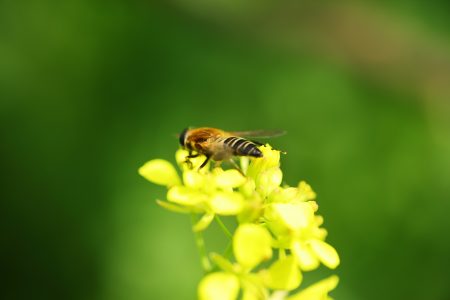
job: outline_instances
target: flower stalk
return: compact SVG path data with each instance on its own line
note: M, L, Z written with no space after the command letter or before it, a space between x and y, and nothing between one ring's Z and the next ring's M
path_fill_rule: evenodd
M193 230L195 238L195 241L199 254L202 267L205 274L211 271L212 267L206 251L205 243L202 231L197 231ZM191 217L193 228L198 221L198 218L195 214L191 214Z

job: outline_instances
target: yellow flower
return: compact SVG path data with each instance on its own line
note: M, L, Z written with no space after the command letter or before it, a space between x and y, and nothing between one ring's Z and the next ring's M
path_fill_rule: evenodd
M264 155L260 158L241 157L241 170L216 168L211 168L210 163L200 170L199 169L205 158L200 156L187 160L188 150L177 150L175 157L182 174L179 176L174 166L168 161L157 159L148 162L139 169L139 174L153 183L167 187L167 201L156 200L160 206L175 212L193 214L196 221L193 227L199 248L205 246L200 232L206 229L215 218L228 236L232 236L232 246L234 261L213 253L209 257L219 270L208 274L202 279L198 287L198 298L204 300L214 299L233 300L240 294L244 300L268 299L270 294L278 299L302 300L327 299L328 292L336 286L338 281L336 276L328 278L293 295L288 292L297 289L300 285L304 276L302 272L316 269L321 263L331 269L336 268L340 262L337 252L331 245L325 242L327 231L322 227L323 217L317 215L318 206L315 193L309 184L301 180L296 187L281 186L283 174L280 168L280 152L267 145L258 147ZM236 217L238 224L237 228L232 234L216 216ZM211 268L205 249L200 250L206 253L202 256L205 271L209 272ZM274 249L279 249L279 255L274 261L266 262L272 259Z
M188 152L184 150L178 150L176 154L176 159L182 170L182 183L173 165L170 162L159 159L153 160L148 162L138 170L140 174L150 181L157 184L168 186L167 199L169 204L159 201L158 204L170 210L178 212L184 212L203 213L204 215L199 222L194 228L196 231L205 229L213 219L215 214L222 215L237 215L243 211L245 197L237 190L248 181L239 171L234 169L228 170L217 168L210 171L208 166L200 171L196 170L205 158L199 157L190 159L190 165L187 161Z
M308 201L308 202L278 203L273 203L269 205L265 211L265 218L268 226L277 238L278 247L291 250L302 270L309 271L318 267L320 262L332 269L336 268L340 263L339 257L335 249L330 245L323 241L327 233L319 227L322 219L314 217L314 212L315 202Z

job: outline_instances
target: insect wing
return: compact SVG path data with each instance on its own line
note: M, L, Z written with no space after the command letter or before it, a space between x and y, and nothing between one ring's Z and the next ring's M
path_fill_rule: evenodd
M235 136L250 138L267 138L278 137L286 134L286 130L255 130L251 131L233 131L228 133L232 135Z

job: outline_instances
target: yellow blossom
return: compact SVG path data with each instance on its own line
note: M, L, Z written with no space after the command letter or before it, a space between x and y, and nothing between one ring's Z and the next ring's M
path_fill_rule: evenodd
M292 295L288 292L297 289L301 284L305 272L315 270L321 263L332 270L341 263L338 254L334 247L325 241L328 232L322 227L323 217L316 214L319 207L316 201L316 194L308 183L304 181L293 187L281 185L283 176L280 166L280 152L266 145L258 147L264 155L260 158L241 157L241 169L212 168L210 162L199 171L199 167L205 160L204 155L188 159L189 152L185 150L177 150L175 157L181 172L180 177L173 165L165 160L157 159L149 161L139 169L139 174L153 183L167 187L166 201L156 200L160 206L174 212L191 213L194 221L192 226L201 255L201 261L207 274L200 282L198 288L198 298L204 300L214 299L233 300L240 295L243 300L257 300L268 299L271 294L278 299L301 300L320 300L327 299L329 291L336 287L338 280L335 275ZM207 255L201 231L206 230L215 219L231 241L233 258L216 254ZM220 220L219 216L234 217L238 224L234 233ZM277 258L272 257L275 248L280 252ZM214 272L210 273L211 269L210 260L215 266Z

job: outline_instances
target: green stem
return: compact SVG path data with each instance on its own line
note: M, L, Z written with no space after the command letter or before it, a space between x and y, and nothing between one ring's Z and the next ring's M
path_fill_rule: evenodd
M199 253L202 266L204 272L206 273L210 271L212 267L208 257L207 254L204 240L203 235L201 231L194 231L196 245ZM193 226L197 223L198 219L199 218L195 215L197 214L192 214L191 217L192 222L192 226Z
M232 235L228 228L226 226L223 222L218 215L215 215L215 219L216 221L219 225L225 234L226 235L231 239L232 239Z
M223 258L224 257L228 259L231 257L232 251L232 241L229 241L229 242L223 254Z

